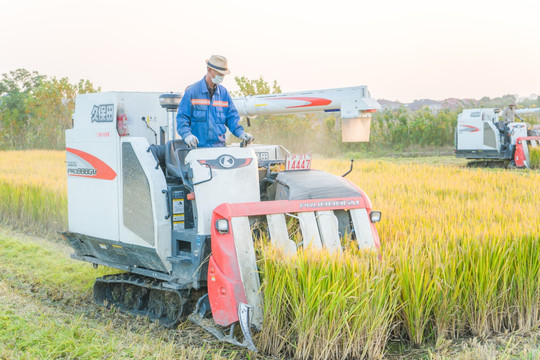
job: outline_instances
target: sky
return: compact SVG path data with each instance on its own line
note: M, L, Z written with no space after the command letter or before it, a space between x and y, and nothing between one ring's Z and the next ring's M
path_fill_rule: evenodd
M145 1L133 0L16 0L0 0L0 75L22 67L52 77L67 77L73 82L86 78L104 91L183 91L188 85L201 79L207 70L205 62L213 53L227 56L230 72L223 84L230 90L237 90L234 76L245 76L250 79L261 77L270 82L277 81L283 92L367 85L373 98L410 102L416 99L477 98L516 94L523 96L540 93L540 0L499 1L471 0L438 1L434 0L344 0L322 1L288 0L258 1L254 0L206 1L164 0Z

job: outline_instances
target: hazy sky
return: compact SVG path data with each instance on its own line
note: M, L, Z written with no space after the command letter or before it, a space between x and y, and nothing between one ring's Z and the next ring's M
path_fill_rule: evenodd
M205 60L213 53L227 56L232 74L225 79L224 86L235 91L234 75L255 78L261 75L268 81L277 80L283 91L293 91L364 85L368 86L373 97L407 102L422 98L443 99L448 97L473 98L501 96L508 93L521 95L540 94L540 0L465 0L443 1L429 0L315 1L275 0L271 1L165 0L147 1L129 0L89 1L67 0L0 0L0 75L21 67L51 76L67 77L71 80L88 79L105 90L146 91L183 91L186 86L202 78L206 70Z

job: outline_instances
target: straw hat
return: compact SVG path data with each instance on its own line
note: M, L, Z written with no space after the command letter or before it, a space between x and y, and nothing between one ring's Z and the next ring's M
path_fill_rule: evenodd
M215 70L223 75L231 74L230 73L227 63L227 59L223 56L217 55L212 55L209 60L206 60L206 62L207 66Z

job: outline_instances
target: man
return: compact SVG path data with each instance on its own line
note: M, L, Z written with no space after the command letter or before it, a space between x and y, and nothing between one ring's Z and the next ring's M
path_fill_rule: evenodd
M245 132L242 126L238 124L240 119L238 113L226 88L219 84L223 81L225 75L229 74L226 57L213 54L207 62L207 72L204 78L188 87L180 102L176 119L178 132L186 144L191 147L214 147L225 146L225 135L227 128L236 136L248 143L253 140L253 136Z
M516 117L522 121L524 120L516 113L515 108L516 104L512 103L503 111L502 115L505 123L509 123L514 122Z

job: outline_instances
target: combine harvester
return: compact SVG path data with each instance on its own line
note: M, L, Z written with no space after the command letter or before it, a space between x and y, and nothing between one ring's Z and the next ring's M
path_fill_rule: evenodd
M380 220L380 212L372 210L370 200L362 190L342 177L310 169L310 154L290 154L280 145L259 145L190 149L175 134L174 118L180 99L178 94L107 92L77 96L73 130L66 130L69 229L63 234L75 251L72 257L79 260L123 270L123 274L103 276L95 281L94 297L97 304L112 304L124 311L149 317L168 327L174 327L187 315L221 340L256 350L251 337L251 329L262 329L263 307L252 229L255 218L274 245L293 255L299 246L288 232L287 224L293 221L299 222L303 247L324 248L337 252L342 252L344 238L351 238L361 248L380 248L379 238L374 223ZM366 87L361 87L248 97L233 100L242 116L323 111L341 111L347 141L367 140L371 113L379 109L379 104L370 97ZM242 343L234 335L234 326L239 323L243 334Z
M540 130L539 126L531 127L529 123L517 122L505 123L500 117L502 112L497 108L480 108L478 109L466 109L458 115L455 139L455 153L458 158L472 159L468 166L493 167L507 167L530 168L529 147L540 147ZM520 109L515 112L519 114L538 112L540 109Z

